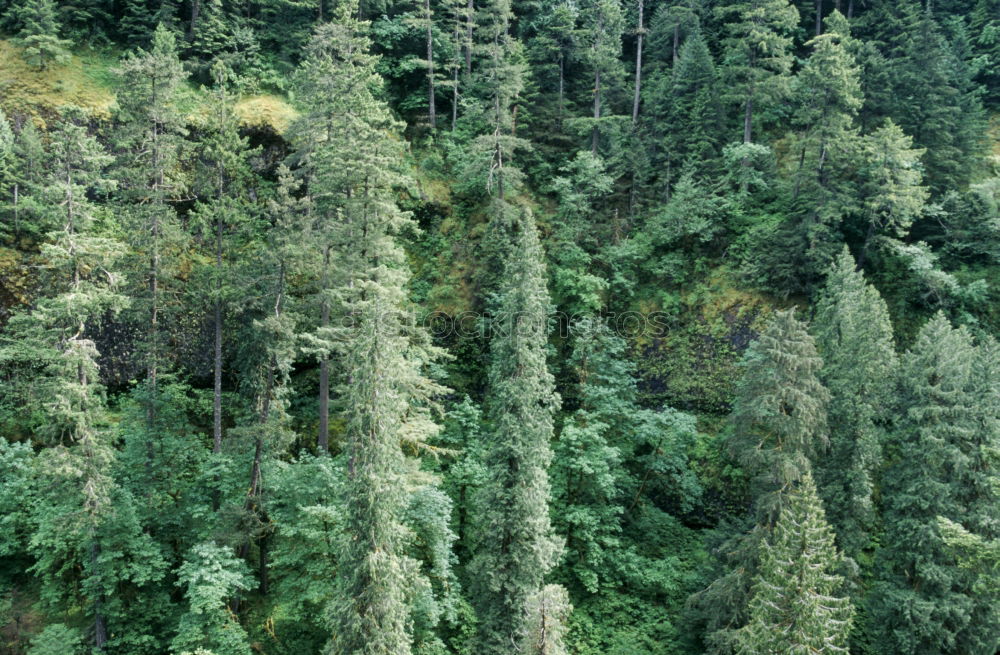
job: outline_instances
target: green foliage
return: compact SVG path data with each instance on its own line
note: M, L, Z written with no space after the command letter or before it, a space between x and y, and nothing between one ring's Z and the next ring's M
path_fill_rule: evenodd
M184 589L189 608L181 618L171 649L175 652L193 651L204 648L217 655L246 655L251 652L247 636L227 606L227 602L236 593L249 589L252 583L242 563L233 556L230 549L211 543L203 543L194 547L184 563L177 569L177 584Z
M826 283L816 303L816 317L813 325L818 350L825 362L819 374L831 397L828 415L830 430L830 451L816 460L821 489L830 522L835 529L838 543L846 555L855 559L870 546L877 519L873 496L876 474L881 462L881 448L888 419L897 364L887 307L875 288L866 283L861 272L856 270L854 259L845 248L827 274Z
M63 63L69 59L68 48L71 42L59 37L59 25L56 13L56 7L53 0L29 0L16 10L16 17L22 25L19 36L24 52L25 59L40 70L44 70L54 63Z
M789 493L762 554L758 574L753 586L749 610L749 622L739 631L737 652L749 655L768 653L787 655L811 652L846 653L853 610L849 600L839 594L843 581L835 574L840 556L834 546L834 534L827 522L811 476L808 472Z
M512 643L520 643L526 628L530 599L541 590L545 574L552 568L561 549L551 527L548 506L550 490L547 469L552 456L553 415L559 403L546 362L549 302L545 284L545 268L533 218L524 212L511 227L512 245L505 274L491 343L487 415L493 439L485 460L487 479L478 494L474 558L470 564L478 622L478 652L504 654Z

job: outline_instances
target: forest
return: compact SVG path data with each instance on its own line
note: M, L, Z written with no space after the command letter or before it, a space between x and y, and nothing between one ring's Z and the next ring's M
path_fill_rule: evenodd
M0 0L0 655L996 655L1000 644L1000 0Z

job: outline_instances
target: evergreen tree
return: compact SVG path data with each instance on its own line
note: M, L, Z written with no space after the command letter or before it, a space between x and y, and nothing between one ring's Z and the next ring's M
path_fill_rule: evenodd
M622 82L623 69L620 62L622 37L625 28L623 11L620 0L588 0L583 6L581 12L581 49L580 58L587 66L593 78L592 98L591 150L596 154L598 149L602 120L608 112L606 105L608 92L616 90Z
M723 63L723 76L733 90L733 96L743 107L743 143L752 143L754 112L766 111L787 95L793 59L790 50L792 43L791 33L799 22L798 10L787 0L735 0L716 8L717 17L726 21L725 53Z
M681 46L677 63L673 69L662 102L669 109L663 117L666 128L664 147L670 164L682 165L686 163L701 165L719 155L719 136L722 125L722 113L719 101L719 90L714 63L706 42L699 29L694 29Z
M878 578L867 601L874 647L883 652L930 653L988 653L994 649L999 629L995 612L981 614L977 605L982 602L972 590L972 581L954 562L942 536L938 516L955 521L967 515L966 506L982 499L983 490L970 484L969 470L977 451L977 406L982 399L970 393L975 349L965 328L953 328L940 312L923 327L911 349L902 357L899 381L899 420L886 449L888 464L881 484L886 532L877 562Z
M164 303L162 284L164 276L163 254L168 244L179 240L176 212L170 202L181 195L186 182L177 169L184 143L183 119L175 103L179 86L186 76L177 55L174 35L162 24L155 30L150 51L139 50L124 56L117 70L122 85L118 101L120 110L117 139L121 196L129 218L133 223L133 244L142 262L139 286L134 295L143 300L134 308L144 314L141 320L147 329L140 358L146 369L148 449L148 464L151 468L155 452L155 435L158 378L164 358L161 313Z
M853 180L860 143L855 121L863 100L860 96L859 71L849 50L850 35L846 19L837 11L826 20L826 32L809 41L814 50L796 80L797 111L794 119L798 132L794 138L797 164L792 195L796 225L787 237L790 241L778 254L778 260L785 260L789 278L797 279L799 288L816 279L831 262L843 243L842 233L844 220L855 208L856 189ZM796 281L781 282L784 288L796 288Z
M924 151L912 148L912 139L903 133L899 127L887 119L884 125L865 138L863 159L867 164L863 173L860 194L862 198L861 212L863 216L862 226L865 234L859 264L863 265L873 241L879 234L901 239L907 234L911 225L923 212L928 195L926 187L921 185L922 177L920 159Z
M508 653L525 638L531 598L542 589L546 573L553 567L560 548L550 526L548 466L552 456L553 415L559 403L546 362L549 304L541 249L532 216L524 212L512 226L513 244L507 260L490 353L487 417L494 436L486 457L487 479L478 494L474 558L469 566L478 619L477 652L487 655Z
M827 272L825 285L816 302L816 317L813 325L818 350L825 361L819 377L832 395L828 413L830 432L830 452L818 460L817 469L828 517L837 534L837 541L845 555L855 559L870 546L876 522L873 494L876 474L881 460L881 449L897 362L893 344L893 333L886 305L875 288L866 283L862 273L856 269L854 259L846 248Z
M705 614L708 632L706 639L711 653L736 653L741 646L741 629L748 621L753 579L760 569L768 536L785 502L785 491L811 473L810 461L827 443L827 408L829 395L818 378L822 363L805 325L794 317L794 309L776 313L758 339L746 351L743 361L744 373L738 385L732 415L731 451L752 479L753 514L743 521L743 528L728 539L719 549L729 570L694 599Z
M397 207L395 191L409 182L398 168L403 154L388 107L377 98L379 83L364 24L356 19L357 6L347 3L332 22L317 28L303 73L319 85L338 85L346 91L337 101L349 104L352 111L325 116L319 141L308 146L318 212L331 211L340 221L330 221L327 236L334 249L336 285L328 296L349 321L331 331L347 381L340 391L345 410L344 453L348 462L343 501L347 536L339 554L340 570L330 612L332 632L330 652L346 654L403 655L410 652L413 638L408 594L415 583L413 565L405 555L407 532L402 522L407 499L403 446L420 450L437 429L429 417L429 402L444 389L424 376L423 367L439 354L422 330L416 328L406 293L408 277L405 256L396 238L411 226L410 216ZM330 100L329 96L314 96L309 105L315 108Z
M56 7L53 0L27 0L23 6L19 7L16 11L22 25L19 35L19 40L24 49L24 59L40 70L45 70L53 63L63 63L69 60L68 48L71 42L59 37L60 26L56 14Z
M960 188L967 184L981 157L984 129L984 117L978 88L972 79L973 70L963 56L962 44L955 41L967 38L961 32L949 43L931 12L921 10L919 4L905 3L892 6L901 26L889 36L890 77L893 93L885 112L914 140L915 145L925 150L923 160L927 183L933 191Z
M853 608L847 598L839 594L844 581L835 573L841 556L834 546L834 534L827 522L811 474L807 472L788 494L762 555L750 602L748 623L739 631L737 652L746 655L794 655L808 653L847 653Z

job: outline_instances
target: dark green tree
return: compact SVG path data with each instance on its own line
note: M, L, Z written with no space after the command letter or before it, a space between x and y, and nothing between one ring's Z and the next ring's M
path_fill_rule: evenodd
M44 70L54 63L65 63L69 58L68 48L71 42L59 37L60 27L56 12L56 6L53 0L29 0L15 10L22 26L19 33L19 40L24 49L24 59L40 70Z
M825 284L816 303L816 316L813 325L818 351L825 361L819 376L831 395L828 417L830 432L830 452L817 460L821 490L829 519L836 532L838 544L846 555L855 559L870 546L876 522L873 494L876 474L881 462L881 448L888 419L897 364L893 341L893 333L887 307L876 289L865 282L863 274L855 268L855 261L846 248L828 271Z
M798 10L787 0L734 0L716 8L717 17L726 23L726 35L724 41L725 52L722 64L722 74L731 89L731 97L743 107L743 143L752 143L754 113L768 110L787 96L793 59L791 52L792 40L791 35L798 23Z
M802 653L847 653L853 609L848 598L842 595L843 580L836 573L841 556L834 544L834 533L828 524L811 475L808 471L787 495L770 537L763 551L749 606L749 622L739 631L737 652L743 655L796 655Z
M1000 626L993 611L982 613L979 604L989 600L974 593L970 577L956 565L941 532L938 516L955 521L966 517L968 504L982 502L984 490L972 482L976 475L973 461L980 452L978 434L981 397L972 394L973 368L977 353L965 328L953 328L943 314L938 313L923 327L910 350L902 357L899 380L899 417L886 449L888 464L881 483L886 531L877 562L877 580L867 600L874 647L885 652L929 653L987 653L994 649Z
M546 361L549 304L542 253L533 219L525 211L511 226L512 242L504 274L499 305L494 318L488 380L487 418L493 437L486 459L487 479L478 493L474 556L470 566L470 576L477 609L478 628L477 653L504 655L525 638L530 601L543 587L545 576L555 563L561 547L552 530L548 510L550 487L547 471L552 455L553 415L560 405Z

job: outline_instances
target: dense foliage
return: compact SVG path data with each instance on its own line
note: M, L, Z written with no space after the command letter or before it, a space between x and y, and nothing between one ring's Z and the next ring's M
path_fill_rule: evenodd
M898 655L992 655L1000 650L1000 127L1000 1L965 0L0 0L0 655L565 655Z

